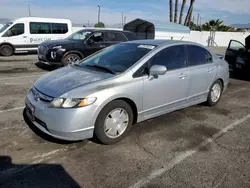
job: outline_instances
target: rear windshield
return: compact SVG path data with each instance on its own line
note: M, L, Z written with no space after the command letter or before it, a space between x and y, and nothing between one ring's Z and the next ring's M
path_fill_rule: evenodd
M144 56L156 47L157 46L149 45L136 44L128 43L119 43L119 44L109 47L95 54L84 60L80 64L81 67L86 67L98 65L110 69L116 73L121 73L125 71L133 65Z

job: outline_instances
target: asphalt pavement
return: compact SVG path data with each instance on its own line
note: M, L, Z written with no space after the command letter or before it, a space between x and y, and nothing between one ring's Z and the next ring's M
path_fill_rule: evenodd
M230 79L230 83L219 104L213 107L208 107L204 105L198 105L158 117L139 124L134 125L128 137L116 145L104 146L92 139L79 142L65 142L56 140L41 133L23 116L24 98L32 83L42 75L50 71L47 67L37 67L35 54L31 56L15 56L7 58L0 58L0 182L0 187L33 187L84 187L88 188L103 187L115 188L132 187L149 187L156 188L169 187L174 188L187 187L208 188L206 187L220 188L224 187L241 188L250 187L250 138L249 134L250 130L250 82L238 78Z

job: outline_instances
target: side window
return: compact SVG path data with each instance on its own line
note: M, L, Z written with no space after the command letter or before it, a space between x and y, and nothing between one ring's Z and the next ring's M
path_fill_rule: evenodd
M23 34L24 34L24 25L23 23L20 23L16 24L9 29L9 30L4 33L3 37L8 37L17 36Z
M201 47L192 45L187 45L188 61L188 66L202 65L207 63L211 63L212 61L212 55L205 49Z
M128 40L132 41L130 40L136 40L136 35L132 33L126 32L124 33L125 35L128 39Z
M241 43L238 41L232 40L229 45L229 49L239 51L241 49L245 49L245 46Z
M123 34L118 32L108 32L107 34L108 38L107 36L108 40L107 38L108 41L116 42L120 42L127 41L127 40Z
M51 23L52 34L64 34L68 32L68 25L63 23Z
M51 32L50 23L44 23L34 22L30 22L30 33L33 34L51 34Z
M104 42L104 34L101 32L96 32L89 38L91 39L95 42L97 43Z
M172 70L181 68L185 67L185 62L186 58L185 51L185 47L182 45L179 45L170 47L164 49L154 56L152 60L150 60L150 67L154 65L162 65L166 66L168 70Z

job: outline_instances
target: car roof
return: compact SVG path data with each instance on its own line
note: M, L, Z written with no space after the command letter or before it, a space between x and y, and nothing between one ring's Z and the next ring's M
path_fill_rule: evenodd
M136 40L125 42L127 43L142 44L153 45L158 46L165 45L180 44L191 44L201 46L200 44L192 42L187 41L173 40L164 40L157 39L153 40Z

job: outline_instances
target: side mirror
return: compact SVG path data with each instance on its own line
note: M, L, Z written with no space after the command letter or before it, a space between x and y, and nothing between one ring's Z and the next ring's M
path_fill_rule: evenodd
M94 43L94 40L90 38L89 40L88 38L87 44L91 45L92 44Z
M150 68L149 73L149 75L164 75L167 71L167 70L166 66L162 65L154 65Z

